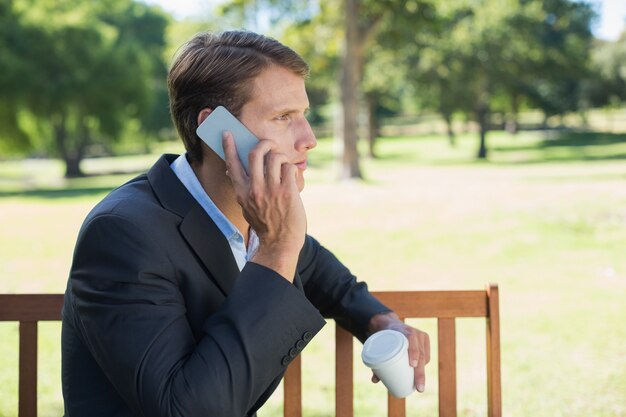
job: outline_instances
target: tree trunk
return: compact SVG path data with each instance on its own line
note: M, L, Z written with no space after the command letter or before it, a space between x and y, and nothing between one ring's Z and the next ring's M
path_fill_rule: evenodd
M91 143L90 130L87 124L87 120L82 116L79 121L79 128L76 133L75 144L74 149L69 153L69 157L66 161L66 178L85 176L80 167L80 163L84 158L86 149L88 144Z
M370 158L376 158L375 147L375 143L379 133L379 129L378 120L376 116L376 107L377 103L376 99L375 94L366 94L367 107L368 119L368 150Z
M488 151L486 143L486 136L488 128L488 116L488 107L484 103L480 103L476 111L477 119L480 129L480 144L477 156L478 159L486 159L487 157Z
M345 26L345 33L341 74L341 87L343 150L340 179L355 178L362 178L359 162L359 158L357 146L358 138L357 124L358 112L358 86L360 78L360 65L362 61L360 57L360 45L358 21L358 0L344 0Z
M447 134L450 146L455 147L456 145L456 139L452 125L452 116L450 113L441 111L441 113L444 120L446 124Z
M505 130L509 133L515 135L517 135L519 129L518 124L517 114L512 114L511 118L506 120L505 125Z
M59 114L54 123L54 133L57 150L65 165L65 178L72 178L85 176L80 167L80 163L84 156L84 151L86 139L82 137L80 141L76 141L76 145L72 147L68 146L69 135L66 123L66 117L64 113ZM81 123L81 128L79 131L79 135L87 134L85 124Z
M518 94L514 94L511 98L511 109L512 113L510 118L505 119L505 129L509 134L517 135L519 128L518 118L519 112L519 107L520 97Z
M83 177L84 174L80 168L80 163L83 158L76 153L71 154L73 155L65 155L63 158L65 163L66 169L65 174L65 178L70 178Z

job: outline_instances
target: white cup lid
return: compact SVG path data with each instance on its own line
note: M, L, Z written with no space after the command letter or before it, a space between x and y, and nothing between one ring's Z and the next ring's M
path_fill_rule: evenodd
M398 331L392 330L383 330L375 333L366 340L363 347L362 356L363 363L371 368L375 368L383 366L396 357L402 351L408 349L408 341L404 334Z

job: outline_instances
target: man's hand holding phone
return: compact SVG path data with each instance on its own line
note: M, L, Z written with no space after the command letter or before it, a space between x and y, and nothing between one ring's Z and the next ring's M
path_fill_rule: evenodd
M306 230L306 215L296 181L297 167L288 160L286 155L272 152L276 146L272 140L260 140L248 155L248 173L244 168L238 156L233 134L228 131L223 136L223 146L228 175L232 182L238 202L242 207L244 216L259 238L260 243L259 248L252 261L272 269L292 283L294 277L299 254L304 242Z

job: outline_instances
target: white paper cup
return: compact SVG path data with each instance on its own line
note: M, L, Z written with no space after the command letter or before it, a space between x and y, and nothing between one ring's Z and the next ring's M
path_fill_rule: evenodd
M364 344L361 357L365 365L373 370L375 374L383 383L391 394L398 398L403 398L408 396L415 390L414 381L414 369L409 365L408 350L408 341L406 337L403 333L393 330L384 330L375 333L366 340Z

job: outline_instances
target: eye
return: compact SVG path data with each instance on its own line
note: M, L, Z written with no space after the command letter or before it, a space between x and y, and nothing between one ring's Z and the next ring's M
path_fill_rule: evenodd
M281 114L275 117L276 120L285 121L290 119L290 115L287 113L283 113L285 114Z

